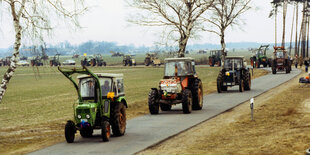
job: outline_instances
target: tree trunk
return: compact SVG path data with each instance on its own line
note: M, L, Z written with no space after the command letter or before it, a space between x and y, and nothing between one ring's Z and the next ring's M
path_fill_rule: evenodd
M276 7L275 10L275 46L277 46L277 6L274 7Z
M309 17L306 18L308 18L307 25L307 44L306 53L306 57L309 57Z
M294 29L294 22L295 12L295 8L294 6L293 15L292 23L291 32L290 40L290 44L289 48L290 46L289 51L289 55L291 56L292 42L293 33Z
M285 0L283 3L283 27L282 42L282 46L285 47L285 34L286 24L286 20L287 6L287 1Z
M5 73L3 77L2 81L0 85L0 102L1 104L2 100L7 88L7 86L14 73L16 69L16 65L19 54L19 50L21 43L21 33L22 27L21 29L19 18L20 20L21 11L23 8L23 7L19 10L18 14L16 14L15 5L13 1L10 5L12 10L11 10L15 32L15 38L14 49L13 54L10 60L10 64L9 67ZM23 4L26 2L24 1L23 1Z
M184 57L185 57L185 52L187 44L189 37L187 36L185 37L181 37L179 42L179 46L178 57L181 57L179 58Z
M222 62L224 62L226 54L225 53L226 46L225 41L225 37L224 33L226 32L222 31L221 34L220 38L221 36L221 46L222 50L221 48L222 52Z
M294 55L296 56L297 55L298 57L298 2L296 2L296 28L295 43L295 50Z
M302 29L302 33L301 31L302 35L302 41L301 54L303 58L305 57L306 43L306 25L307 21L306 10L306 2L307 4L306 0L303 5L303 19L302 26L303 24Z

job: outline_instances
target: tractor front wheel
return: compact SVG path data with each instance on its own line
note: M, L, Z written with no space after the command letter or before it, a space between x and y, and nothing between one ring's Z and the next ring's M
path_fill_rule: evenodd
M158 94L157 90L151 90L148 97L148 102L149 110L151 114L158 114L159 112L159 103L157 102L158 98Z
M222 93L222 83L220 79L217 79L217 89L218 93Z
M68 144L69 143L73 143L74 141L76 130L75 125L73 121L67 121L67 122L65 126L65 138Z
M124 135L126 128L126 108L124 104L125 103L118 102L113 108L111 115L111 121L112 131L114 136L120 136Z
M110 125L108 121L104 121L102 122L101 131L101 136L103 141L105 142L109 141L111 133Z
M185 89L183 92L182 101L182 107L183 113L187 114L190 113L191 113L192 109L192 94L190 90L189 89Z

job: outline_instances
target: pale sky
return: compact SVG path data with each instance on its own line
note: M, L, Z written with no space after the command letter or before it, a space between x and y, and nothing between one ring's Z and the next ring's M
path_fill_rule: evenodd
M53 44L68 40L70 43L77 44L90 40L99 41L109 41L116 42L120 45L126 45L133 44L137 46L143 45L150 46L155 42L159 40L160 28L156 27L144 27L130 24L125 20L128 18L128 14L133 13L126 5L125 0L100 0L97 4L89 4L94 6L86 14L81 17L80 23L84 28L76 32L70 32L62 27L58 27L52 38L47 40L47 43ZM226 42L254 42L263 43L274 42L274 18L268 18L268 16L272 7L270 3L271 0L252 0L254 8L246 13L241 19L244 19L245 25L241 25L242 31L237 27L227 30L226 35ZM0 15L0 48L5 48L14 44L14 35L12 27L13 27L2 12ZM203 43L210 43L219 44L219 37L213 34L206 32L202 32L200 40L190 40L188 44ZM289 8L287 18L286 41L289 42L292 22L292 7ZM282 29L282 14L279 14L278 19L279 23L278 27ZM283 30L279 29L278 34L278 42L280 42L280 38ZM6 10L0 8L1 12Z

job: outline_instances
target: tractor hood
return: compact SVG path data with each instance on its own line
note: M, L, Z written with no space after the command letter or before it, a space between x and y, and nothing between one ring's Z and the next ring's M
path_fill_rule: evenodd
M162 79L160 82L160 86L161 90L162 90L167 93L177 93L182 91L182 88L179 80L175 79Z

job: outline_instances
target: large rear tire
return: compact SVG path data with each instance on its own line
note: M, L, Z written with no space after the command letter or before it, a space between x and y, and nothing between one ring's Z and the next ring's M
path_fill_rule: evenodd
M244 90L244 82L242 78L239 83L239 92L243 92Z
M182 107L183 113L187 114L192 112L192 94L190 90L189 89L185 89L183 92L182 101Z
M197 79L196 79L194 83L194 86L192 91L193 99L192 109L195 110L201 110L203 106L203 88L201 80Z
M114 136L121 136L125 134L126 126L126 108L124 103L120 102L116 103L115 104L110 111L112 111L111 115L111 119L110 122L112 127L112 131Z
M157 90L151 90L148 97L148 102L149 110L151 114L158 114L159 112L159 107L158 98L158 94Z
M68 144L69 143L73 143L74 141L76 130L75 126L73 121L67 121L67 122L65 126L65 138Z
M111 133L111 130L110 125L108 121L104 121L102 122L101 131L101 136L103 141L105 142L109 141Z

